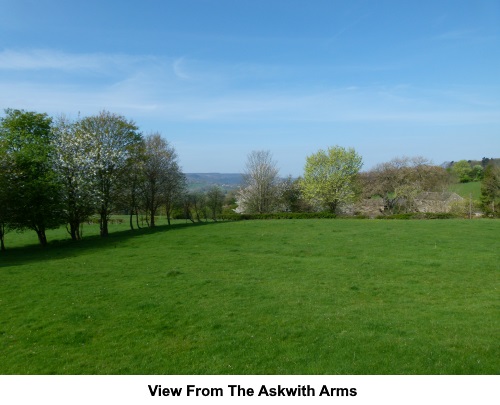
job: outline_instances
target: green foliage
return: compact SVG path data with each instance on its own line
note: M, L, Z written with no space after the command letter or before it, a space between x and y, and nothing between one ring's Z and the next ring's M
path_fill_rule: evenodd
M122 177L127 165L130 154L142 138L135 123L122 116L102 110L99 114L81 119L78 124L78 130L85 134L90 135L91 151L87 157L92 163L92 170L95 187L94 192L98 202L98 208L101 224L101 236L108 236L108 218L124 190Z
M371 198L375 196L380 196L384 202L385 212L394 213L411 212L415 210L415 199L421 192L428 191L442 191L449 181L449 175L446 170L438 166L433 165L430 161L422 157L418 156L416 157L409 157L395 158L388 162L382 163L378 165L372 170L361 175L362 191L365 198Z
M149 135L145 139L145 151L139 158L143 158L141 169L142 169L143 177L140 189L143 205L149 214L150 218L149 223L151 227L155 227L155 216L161 205L183 191L183 184L177 180L183 177L180 171L175 150L167 141L163 139L159 133L154 133Z
M472 172L472 168L469 162L465 160L461 160L455 163L454 163L451 169L452 171L458 178L460 183L466 183L472 181L473 177Z
M35 231L42 245L46 244L46 230L57 227L62 223L62 211L60 195L60 185L57 180L52 158L53 154L52 135L51 129L52 119L45 114L20 110L6 109L4 117L0 119L0 140L2 159L2 178L0 182L3 206L9 208L2 213L5 222L11 227L19 230L30 229Z
M8 195L9 186L7 173L8 171L8 166L7 157L3 150L3 149L0 143L0 252L5 251L5 236L9 229L9 204L10 206Z
M214 185L206 192L206 196L205 200L206 206L209 212L210 212L210 216L212 220L216 221L222 212L225 196L223 190L218 186Z
M362 158L357 154L353 148L346 149L340 146L331 147L326 151L320 150L316 153L307 157L304 171L304 175L300 182L301 189L305 198L311 201L313 205L319 204L334 214L339 206L352 202L355 197L356 182L358 173L362 166Z
M0 345L3 349L0 374L129 374L138 375L201 374L261 374L331 375L340 374L467 374L498 374L500 351L498 343L498 277L500 220L464 221L289 220L285 221L244 221L162 226L130 232L126 223L111 225L109 239L100 239L98 225L85 226L86 238L77 244L62 240L67 237L64 229L49 231L51 242L45 250L32 245L31 233L13 233L9 243L12 247L1 258L0 279Z
M379 219L391 219L410 220L419 219L417 220L428 219L456 219L464 216L453 212L447 213L441 213L419 212L412 212L410 213L405 213L386 215L381 215L376 218Z
M308 201L305 200L301 189L301 178L295 179L289 176L280 182L280 201L281 211L294 212L298 213L301 212L309 212L314 211L314 207L311 206Z
M95 152L95 145L92 134L78 129L78 122L73 122L64 117L60 117L52 128L53 135L54 161L54 166L57 176L57 180L61 187L61 195L64 221L69 225L68 232L73 240L80 240L82 236L80 230L81 224L85 221L95 212L98 205L97 196L94 161L92 157Z
M482 166L480 165L474 165L472 168L471 173L472 181L481 181L484 175L484 170Z
M337 218L337 215L335 213L327 212L275 212L277 213L257 214L222 214L219 219L232 221L249 220L261 220L284 219L330 219Z
M479 202L470 198L470 197L465 198L461 201L457 201L453 203L450 208L450 213L457 217L462 218L469 219L477 213L481 213L481 208Z
M500 169L498 166L488 165L485 170L483 180L481 184L481 206L485 212L489 215L494 216L500 216Z

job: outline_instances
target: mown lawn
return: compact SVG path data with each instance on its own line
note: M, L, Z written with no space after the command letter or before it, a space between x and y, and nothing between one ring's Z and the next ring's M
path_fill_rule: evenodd
M379 220L273 220L161 226L154 230L128 231L126 225L115 225L106 241L94 236L97 226L88 226L85 240L76 244L66 240L62 229L48 236L53 241L45 250L38 247L31 235L7 234L7 252L0 256L0 374L498 374L500 370L500 282L500 220L389 221Z

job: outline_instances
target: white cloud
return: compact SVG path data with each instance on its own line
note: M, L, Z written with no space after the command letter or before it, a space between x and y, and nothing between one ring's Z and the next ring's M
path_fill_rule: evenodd
M482 30L476 29L460 29L458 30L452 30L444 32L434 37L435 40L442 41L451 41L468 42L472 42L477 43L493 41L498 39L498 36L491 34L485 34Z
M388 86L365 86L354 83L343 87L307 86L300 80L302 76L310 76L306 68L301 73L288 70L289 75L283 83L279 66L264 67L205 64L201 61L190 62L188 74L186 68L186 59L110 54L71 54L48 50L16 51L6 50L0 53L0 69L6 71L0 81L0 107L29 108L56 114L60 113L75 114L80 110L82 114L93 113L104 108L137 117L151 118L157 121L224 123L293 125L297 123L345 123L353 122L435 124L453 125L468 124L500 123L500 105L491 95L489 99L482 89L429 89L415 88L408 84ZM63 78L45 80L44 70L59 70L69 73ZM72 71L90 70L97 74L83 77L71 74ZM107 80L93 80L101 74ZM43 70L34 76L32 70Z
M190 77L186 72L184 68L185 60L183 57L174 60L173 64L172 62L172 67L173 71L177 77L181 79L186 80L190 79Z
M119 54L105 54L101 53L87 54L74 54L45 49L39 49L20 51L6 49L0 53L0 70L48 70L79 71L86 70L103 72L112 69L125 70L141 62L152 61L152 57L142 56L135 56Z

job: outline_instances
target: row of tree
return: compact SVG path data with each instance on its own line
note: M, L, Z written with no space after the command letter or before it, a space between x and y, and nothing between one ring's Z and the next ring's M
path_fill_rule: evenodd
M456 170L448 170L422 157L403 157L379 164L369 171L361 172L362 159L354 149L336 146L315 153L307 157L303 176L297 179L287 178L282 180L278 175L277 165L269 151L255 151L249 155L244 176L244 185L236 194L237 212L246 213L266 213L282 211L300 212L307 211L353 212L354 202L362 200L380 200L384 212L389 214L411 212L416 209L416 199L422 192L444 192L455 179L463 165L459 162L455 163ZM466 161L469 169L468 174L476 173L482 181L481 209L488 214L496 213L495 204L500 198L500 175L498 167L490 164L483 170L472 166Z
M489 163L484 170L481 185L481 208L487 215L499 217L500 215L500 167Z
M186 179L180 168L175 149L156 132L143 137L134 122L122 116L105 111L73 121L63 117L54 120L46 114L8 109L0 120L0 237L1 249L5 250L4 237L8 230L35 230L41 245L47 244L46 230L65 224L72 239L79 240L82 236L82 224L97 216L100 227L100 234L104 237L108 235L108 224L112 212L129 212L132 230L134 214L139 227L139 213L145 215L148 226L155 226L155 219L160 207L164 207L169 224L174 208L181 206L189 213L194 211L198 219L215 216L222 209L223 193L216 187L205 195L189 195L186 191Z
M175 150L158 132L143 136L134 122L122 116L105 111L73 121L63 117L54 120L46 114L8 109L0 120L0 244L4 251L4 234L11 229L36 231L40 244L47 244L46 230L65 224L72 239L82 239L82 224L96 217L99 223L101 236L106 237L111 213L128 212L131 230L139 226L139 213L150 227L155 226L155 219L160 211L165 213L169 224L174 213L193 222L216 218L222 211L225 197L224 192L216 186L204 193L188 193L185 177L181 170ZM379 199L388 213L414 211L416 196L425 191L444 191L450 181L450 173L455 173L462 182L461 174L479 176L482 180L482 206L485 212L495 213L499 210L500 188L500 175L498 167L489 164L484 170L457 162L449 171L423 158L398 158L378 165L370 171L361 172L362 158L354 149L335 146L307 156L303 175L297 179L290 177L280 179L277 165L269 151L254 151L249 154L243 179L244 183L234 195L234 201L227 201L240 213L305 212L327 211L335 213L351 210L356 200Z
M464 183L475 181L481 181L484 176L484 170L483 166L479 164L473 165L467 160L460 160L451 164L449 169L451 173L455 174L459 182Z
M362 159L353 148L347 149L337 146L328 148L328 150L320 150L307 158L303 177L296 179L290 177L283 179L279 178L277 165L269 151L255 151L249 154L244 175L244 184L237 193L236 200L238 207L236 212L247 213L267 213L277 211L318 211L327 210L331 212L336 212L340 206L350 203L355 199L356 195L358 173L362 166Z

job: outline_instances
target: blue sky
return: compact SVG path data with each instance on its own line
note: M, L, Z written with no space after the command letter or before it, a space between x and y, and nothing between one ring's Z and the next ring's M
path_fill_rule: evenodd
M0 107L33 110L54 115L85 116L105 109L133 119L145 134L157 130L177 149L184 172L242 172L247 154L253 150L271 150L283 174L301 175L307 154L335 145L355 148L363 157L365 170L397 156L425 156L438 164L448 160L500 157L500 0L343 1L291 0L170 0L160 1L0 0Z

